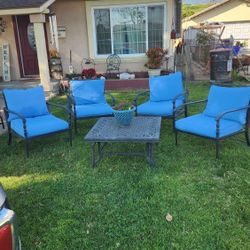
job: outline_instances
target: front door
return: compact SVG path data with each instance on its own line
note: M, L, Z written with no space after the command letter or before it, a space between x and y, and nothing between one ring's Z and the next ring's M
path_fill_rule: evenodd
M20 69L21 77L30 77L39 75L38 59L37 58L36 45L35 41L34 28L32 23L30 23L30 20L28 15L22 15L18 16L13 17L16 41L19 60Z

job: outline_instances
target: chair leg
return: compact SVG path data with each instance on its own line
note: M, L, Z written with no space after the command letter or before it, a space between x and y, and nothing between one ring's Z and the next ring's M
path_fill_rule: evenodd
M29 143L28 139L25 139L25 146L26 156L29 157Z
M184 114L186 118L188 115L188 111L187 106L185 106L184 110Z
M178 132L175 128L174 134L175 132L175 145L178 146Z
M173 125L172 123L173 129L174 134L175 133L175 129L176 131L175 126L175 117L173 117L172 121Z
M245 135L247 144L247 146L250 146L249 132L249 128L247 127L245 131Z
M216 159L219 159L219 152L220 146L219 148L220 144L219 146L219 141L217 138L216 143Z
M10 129L8 126L8 145L11 145L12 141L12 134Z
M77 120L75 116L74 117L74 126L75 132L77 135Z
M72 131L70 127L69 132L69 136L70 146L72 146Z

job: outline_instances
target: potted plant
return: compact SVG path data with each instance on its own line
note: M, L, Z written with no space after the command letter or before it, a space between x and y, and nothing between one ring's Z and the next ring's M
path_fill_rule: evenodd
M161 48L151 48L147 50L146 55L148 58L148 60L146 64L144 65L148 68L148 72L149 76L155 76L160 75L161 71L161 67L163 63L163 60L166 54L167 54L167 50L165 50Z
M96 79L96 70L93 68L89 68L87 69L83 69L82 74L83 79Z
M119 125L127 126L130 125L131 122L134 115L135 110L136 110L135 106L130 103L126 102L121 102L113 107L113 114Z

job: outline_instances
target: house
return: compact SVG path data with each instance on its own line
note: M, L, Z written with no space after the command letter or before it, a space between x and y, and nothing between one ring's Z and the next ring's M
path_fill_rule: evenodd
M81 73L85 60L90 58L94 60L97 71L106 72L106 57L113 53L118 53L122 60L121 71L145 71L144 65L146 61L145 53L148 48L155 47L161 47L169 50L169 55L173 54L173 40L169 39L173 28L180 35L181 13L181 0L133 0L129 1L121 0L95 0L91 1L81 0L0 0L0 47L7 44L9 52L9 64L3 60L0 54L0 76L4 74L2 69L4 63L7 70L9 65L10 78L14 80L39 77L44 87L48 90L52 88L49 66L49 51L56 49L60 54L64 73L69 73L73 66L75 72Z
M199 26L208 23L217 23L218 25L222 24L225 28L222 34L221 39L228 39L232 35L235 41L240 41L245 46L250 48L250 0L225 0L225 1L211 6L202 11L182 20L182 29L186 30L190 27L202 27Z

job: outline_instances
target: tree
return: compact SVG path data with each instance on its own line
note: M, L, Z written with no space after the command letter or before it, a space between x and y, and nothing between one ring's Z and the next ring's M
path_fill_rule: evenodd
M194 14L199 12L209 7L214 4L209 3L211 4L183 4L182 11L182 18L186 18L193 15Z

